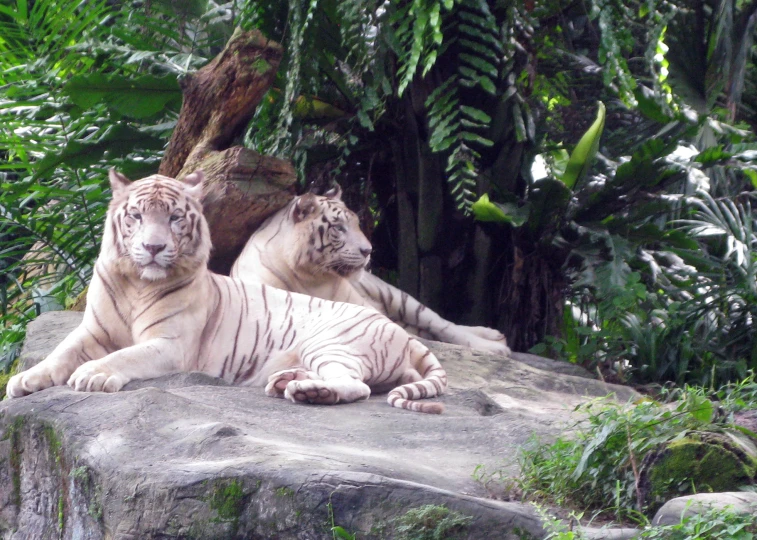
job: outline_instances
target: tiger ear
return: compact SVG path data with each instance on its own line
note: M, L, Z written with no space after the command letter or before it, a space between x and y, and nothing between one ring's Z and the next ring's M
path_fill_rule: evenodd
M198 170L182 178L186 190L189 195L197 199L201 199L203 186L203 182L205 178L204 172L202 170Z
M324 196L330 199L341 200L342 194L342 188L338 183L334 182L332 186L329 190L324 193Z
M299 223L316 210L317 203L316 196L311 193L307 193L297 198L295 201L292 218L295 223Z
M112 192L114 197L130 187L131 182L126 176L121 173L117 172L113 167L109 171L109 179Z

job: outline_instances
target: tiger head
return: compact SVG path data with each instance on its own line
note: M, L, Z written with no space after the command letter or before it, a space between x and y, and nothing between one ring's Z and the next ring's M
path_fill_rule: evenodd
M122 273L150 281L156 281L193 272L207 264L211 247L209 230L202 213L200 198L204 173L198 171L185 177L183 182L157 174L132 182L123 175L112 169L109 174L113 197L109 207L103 243L103 253L107 259L114 260Z
M347 277L360 271L367 266L373 247L360 229L358 217L355 213L348 209L341 199L341 190L338 186L322 196L308 193L297 198L291 203L288 218L293 225L296 236L295 241L299 247L292 263L293 268L304 269L314 275L330 273L343 277Z

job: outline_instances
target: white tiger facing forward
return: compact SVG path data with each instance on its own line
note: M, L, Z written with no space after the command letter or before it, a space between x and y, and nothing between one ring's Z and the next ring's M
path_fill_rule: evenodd
M239 385L266 385L265 394L298 402L329 404L367 399L372 389L389 391L388 401L392 406L430 413L441 413L443 404L413 400L440 395L446 387L446 374L436 358L425 346L376 311L344 303L331 302L213 274L206 269L210 250L210 235L199 200L203 175L198 171L181 182L158 174L133 182L111 170L113 198L109 206L101 248L87 296L87 306L82 323L44 361L8 381L7 395L15 398L56 385L68 385L79 391L119 391L129 380L152 378L176 372L201 371Z
M411 296L364 270L372 251L371 245L360 229L357 216L349 210L341 199L341 191L338 186L322 197L309 193L296 198L266 221L251 237L232 267L231 276L329 300L373 307L412 333L430 339L467 346L508 356L510 352L504 335L495 329L458 325L446 320Z

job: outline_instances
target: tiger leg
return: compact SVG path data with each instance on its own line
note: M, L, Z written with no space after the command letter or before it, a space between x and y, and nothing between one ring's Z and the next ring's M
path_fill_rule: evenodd
M99 343L91 332L83 324L78 327L57 346L50 355L38 364L23 372L13 376L7 384L6 393L8 397L13 398L24 396L53 386L65 385L70 376L78 367L94 358L105 356L108 352Z
M322 379L293 380L286 385L284 397L298 403L326 404L347 403L367 399L371 393L371 388L357 377L354 370L336 361L330 362L321 358L318 374Z
M351 282L358 292L380 311L385 314L394 322L401 325L409 331L421 337L470 347L507 356L511 352L503 335L495 329L463 326L448 321L410 295L384 282L380 278L368 273L364 273L356 280Z
M115 392L121 389L128 382L135 379L147 379L187 370L183 365L183 352L174 345L171 340L153 339L114 352L101 359L84 363L75 370L68 379L68 385L78 391L92 392L96 391Z
M321 379L318 374L302 367L295 368L279 371L271 375L265 388L265 394L269 397L285 398L284 394L288 384L294 380L300 381L310 379Z

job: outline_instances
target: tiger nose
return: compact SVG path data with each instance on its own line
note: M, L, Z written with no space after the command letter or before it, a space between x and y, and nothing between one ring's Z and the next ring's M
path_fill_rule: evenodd
M368 248L363 247L365 248L360 248L360 252L364 257L368 257L372 252L372 247L366 247Z
M144 244L143 242L143 247L153 256L157 255L158 253L162 251L166 248L166 244Z

